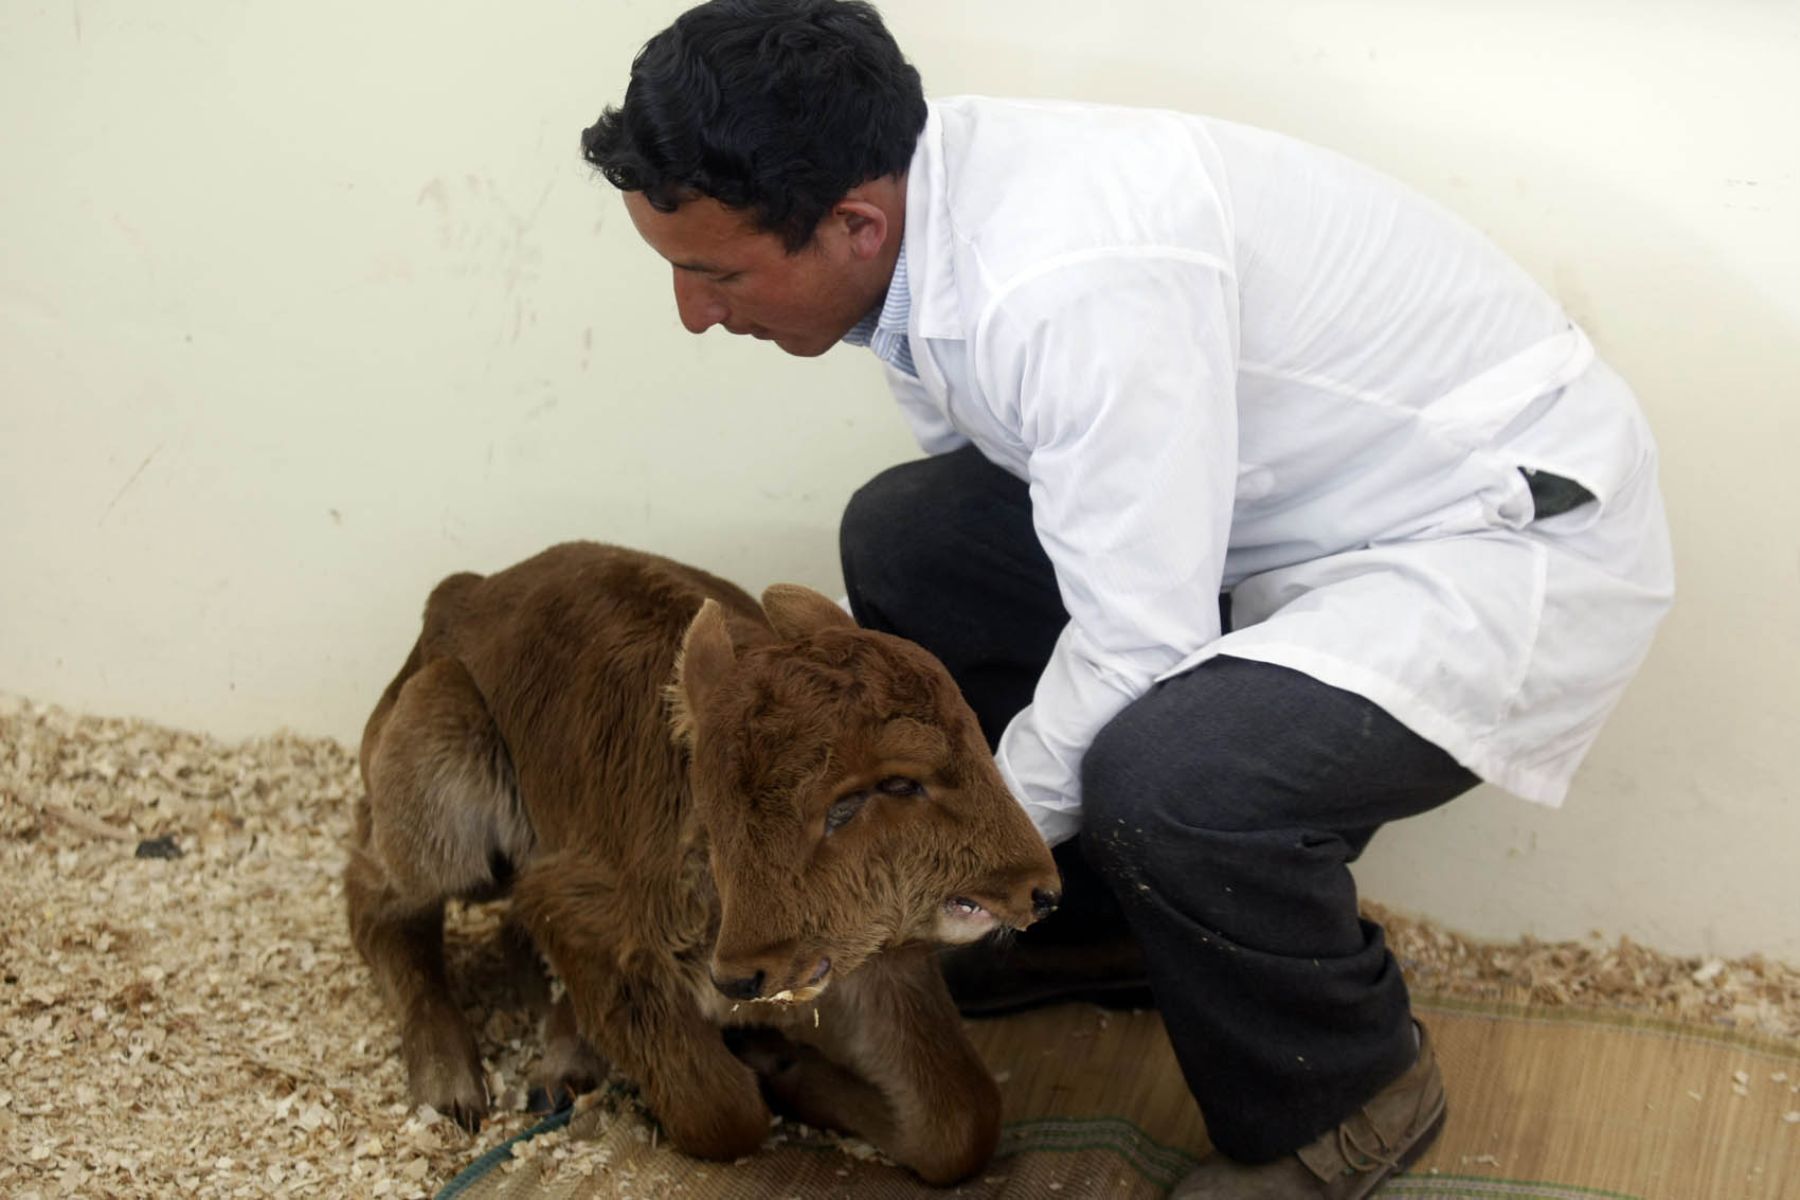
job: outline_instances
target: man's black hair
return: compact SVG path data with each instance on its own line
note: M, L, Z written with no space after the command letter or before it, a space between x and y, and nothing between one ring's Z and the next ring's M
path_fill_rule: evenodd
M641 191L657 211L673 212L681 202L702 194L751 215L757 227L779 234L790 253L806 246L823 217L853 186L907 169L927 112L919 74L904 58L873 5L861 0L712 0L685 13L645 45L634 60L623 106L609 108L582 136L583 156L620 190Z

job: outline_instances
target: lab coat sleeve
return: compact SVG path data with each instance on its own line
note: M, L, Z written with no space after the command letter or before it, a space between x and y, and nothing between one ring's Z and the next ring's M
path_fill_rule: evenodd
M1233 280L1215 262L1125 253L1054 268L1006 293L991 307L973 345L978 386L1000 421L1017 432L1025 446L1034 526L1052 563L1069 618L1029 704L1005 730L995 755L1006 782L1051 844L1066 840L1080 828L1080 768L1086 750L1102 727L1167 669L1221 635L1217 603L1235 494L1237 452L1235 311L1231 302Z

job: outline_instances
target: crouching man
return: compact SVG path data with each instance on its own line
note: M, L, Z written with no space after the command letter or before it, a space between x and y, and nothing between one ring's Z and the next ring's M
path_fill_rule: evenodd
M689 11L641 50L624 99L584 134L585 155L618 189L642 239L671 264L679 319L696 334L718 326L812 357L843 341L871 348L928 458L888 470L855 494L842 523L843 574L859 622L922 643L947 665L984 726L1007 784L1060 852L1069 886L1063 913L1039 927L1043 939L1082 920L1078 868L1140 946L1147 980L1218 1152L1175 1190L1178 1197L1363 1197L1424 1150L1445 1119L1441 1076L1379 927L1360 919L1349 865L1384 823L1442 805L1482 781L1553 806L1644 656L1673 591L1654 444L1632 393L1552 299L1472 228L1378 173L1287 137L1201 116L1062 103L925 96L872 6L835 0L717 0ZM1005 956L960 965L955 986L991 1000L1028 962L1037 930Z

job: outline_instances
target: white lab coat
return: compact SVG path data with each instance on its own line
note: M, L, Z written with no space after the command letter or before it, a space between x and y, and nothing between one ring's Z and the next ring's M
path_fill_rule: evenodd
M959 98L935 102L909 170L904 245L912 295L908 334L918 380L888 367L888 379L923 448L938 453L967 443L1030 485L1034 521L1071 617L1028 707L1007 728L996 753L1004 777L1052 843L1078 830L1080 758L1101 726L1155 683L1221 653L1283 665L1368 698L1481 776L1525 798L1554 805L1643 656L1673 591L1654 445L1632 394L1549 297L1477 232L1421 196L1338 155L1267 132L1198 116L1094 106ZM1522 466L1579 480L1599 501L1535 524ZM1220 631L1216 594L1232 591L1232 630Z

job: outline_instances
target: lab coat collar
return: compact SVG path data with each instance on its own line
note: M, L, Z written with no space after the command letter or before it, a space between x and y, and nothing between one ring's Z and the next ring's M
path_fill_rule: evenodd
M908 331L916 338L961 339L966 335L955 267L955 231L948 212L947 176L944 146L945 125L943 111L934 103L928 103L928 116L909 167L906 204L905 250L912 302Z

